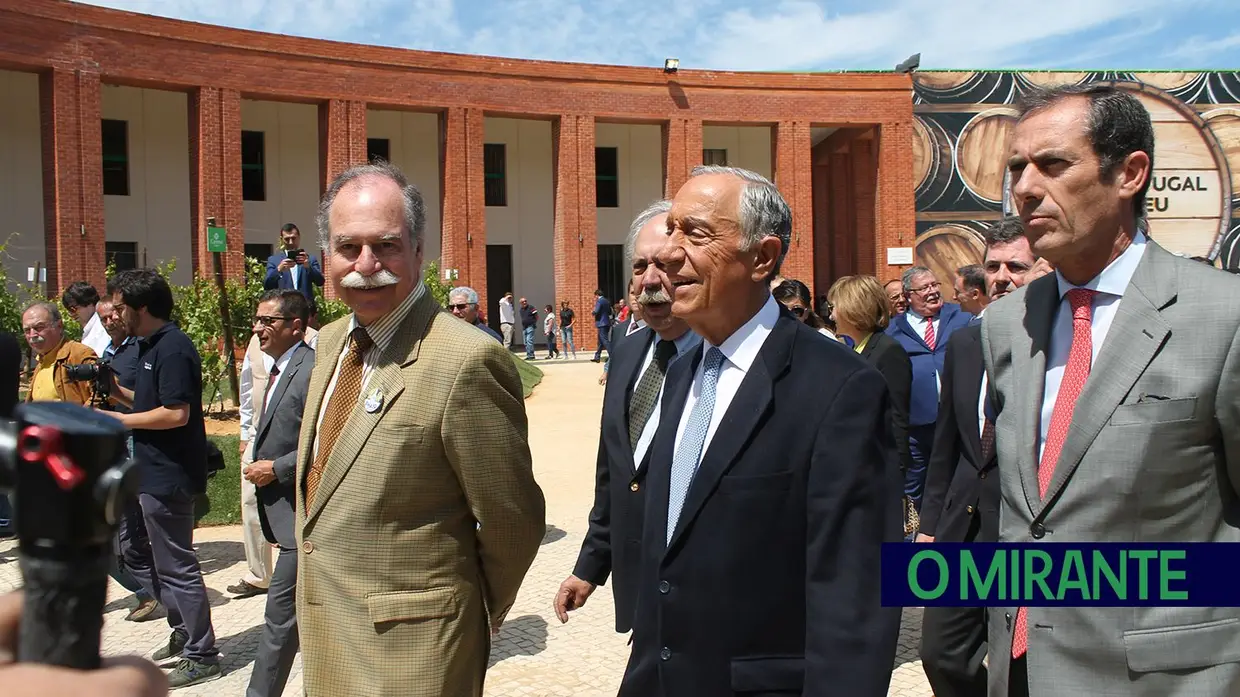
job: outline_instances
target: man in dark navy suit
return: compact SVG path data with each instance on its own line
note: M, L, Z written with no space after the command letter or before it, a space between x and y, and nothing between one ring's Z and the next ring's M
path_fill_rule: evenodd
M780 306L768 288L789 248L792 225L790 207L769 180L748 170L699 166L677 194L669 215L669 234L655 258L672 285L672 312L703 338L701 346L669 368L658 428L647 463L645 512L631 654L619 697L713 697L732 694L873 697L887 695L899 631L900 609L881 605L881 544L902 539L899 465L891 432L891 403L883 375L842 343L830 341Z
M666 238L668 201L657 202L638 215L632 225L625 249L633 270L629 286L636 289L631 320L617 328L626 330L612 342L597 464L595 501L589 517L589 528L572 574L562 584L553 602L560 621L567 622L569 612L582 606L597 587L612 578L617 632L627 632L632 625L644 511L646 456L660 421L658 406L667 369L701 342L683 321L671 315L671 285L652 261Z
M324 279L318 258L306 252L301 246L300 233L296 225L292 223L285 223L280 231L282 250L268 258L264 283L265 290L284 289L294 289L299 291L306 297L312 308L315 306L314 286L323 287Z
M916 265L902 273L902 285L908 307L904 313L894 316L886 333L898 340L909 356L913 366L913 377L909 419L909 447L913 466L906 472L904 490L919 511L925 485L926 469L932 453L940 390L940 374L944 367L944 359L951 334L957 329L967 326L973 316L954 304L944 302L940 283L930 269Z

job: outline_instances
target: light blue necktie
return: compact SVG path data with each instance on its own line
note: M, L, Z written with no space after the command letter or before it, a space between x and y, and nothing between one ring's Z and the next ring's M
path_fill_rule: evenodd
M714 410L717 383L724 356L719 348L711 347L705 357L701 394L692 411L679 447L676 451L672 462L666 537L666 542L670 544L690 486L699 465L701 455Z

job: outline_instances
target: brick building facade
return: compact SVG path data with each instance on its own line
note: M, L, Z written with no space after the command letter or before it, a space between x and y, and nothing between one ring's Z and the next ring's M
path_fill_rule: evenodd
M761 74L603 66L487 58L372 47L212 27L54 0L32 0L0 9L0 69L38 74L45 260L49 290L55 292L77 278L102 283L105 258L100 91L114 85L181 92L187 102L190 260L198 274L212 271L206 240L207 218L228 229L227 275L242 275L246 233L242 189L242 101L252 99L317 106L319 187L350 165L367 160L367 110L382 109L435 115L438 121L440 227L426 232L439 237L440 267L457 271L455 283L471 285L487 295L487 209L484 198L484 136L486 119L498 117L549 122L551 130L554 296L589 309L598 283L595 135L604 124L644 124L660 129L663 195L673 195L702 158L704 127L761 125L769 128L771 174L792 207L795 227L784 275L804 280L820 294L837 275L861 272L890 278L902 269L887 265L887 247L911 247L915 230L912 81L906 74Z

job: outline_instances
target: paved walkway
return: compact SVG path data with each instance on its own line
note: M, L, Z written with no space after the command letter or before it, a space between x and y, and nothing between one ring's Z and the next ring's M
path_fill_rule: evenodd
M614 697L629 653L626 636L614 633L611 588L604 586L562 626L555 617L550 602L560 582L571 570L586 528L591 501L602 389L597 383L601 365L575 362L537 361L547 376L527 402L536 475L547 499L548 531L542 547L494 647L485 694L496 697L522 696ZM225 675L215 682L175 692L178 697L241 697L245 692L261 631L264 596L234 601L223 590L240 577L244 556L237 527L199 529L195 543L206 578ZM107 654L133 653L148 654L166 642L168 629L163 619L139 624L122 621L134 601L117 585L110 589L104 628L104 649ZM907 609L890 694L905 697L931 696L917 657L921 610ZM0 593L20 585L13 541L0 543ZM284 695L302 695L300 660L296 665Z

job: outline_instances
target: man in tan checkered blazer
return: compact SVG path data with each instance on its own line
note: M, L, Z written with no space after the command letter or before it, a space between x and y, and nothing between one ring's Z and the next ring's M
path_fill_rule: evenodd
M327 275L353 314L322 328L300 436L296 509L299 562L297 603L307 697L481 696L492 632L508 613L545 532L545 501L533 477L521 382L509 355L486 334L443 311L420 281L424 212L421 196L398 169L388 164L360 165L339 176L325 193L319 216L320 243L329 250Z

